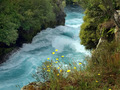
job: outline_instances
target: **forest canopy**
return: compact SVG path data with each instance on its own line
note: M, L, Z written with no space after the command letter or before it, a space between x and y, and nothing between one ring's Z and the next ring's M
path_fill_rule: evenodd
M51 21L55 21L56 14L54 12L54 8L59 9L57 5L56 4L57 0L1 0L0 3L0 41L1 43L5 43L7 45L14 44L16 41L18 37L18 29L29 30L39 30L41 29L41 25Z

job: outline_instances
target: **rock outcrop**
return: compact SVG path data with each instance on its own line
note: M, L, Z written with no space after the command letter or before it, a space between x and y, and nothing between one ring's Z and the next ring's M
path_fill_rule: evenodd
M21 90L42 90L40 89L41 83L39 82L33 82L28 85L21 88Z

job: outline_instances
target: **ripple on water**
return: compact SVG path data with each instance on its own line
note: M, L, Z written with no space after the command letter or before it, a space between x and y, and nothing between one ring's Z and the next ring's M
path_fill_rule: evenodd
M2 64L0 68L0 90L20 90L19 86L22 87L22 86L27 84L30 82L34 81L35 80L31 77L33 73L35 73L38 66L42 64L42 62L46 61L48 57L49 58L54 60L57 57L61 57L59 56L64 55L65 56L63 60L60 61L61 65L64 65L63 68L66 67L68 62L72 62L72 60L74 60L78 62L83 62L85 57L85 56L90 54L88 50L87 52L84 47L85 46L80 45L80 41L79 36L80 26L83 22L82 17L84 16L83 11L80 7L68 7L64 9L66 13L67 14L65 26L59 26L55 28L47 28L47 29L42 31L35 36L32 41L32 43L27 44L23 44L23 47L18 51L13 54L8 61ZM56 50L54 49L58 49L58 52L54 55L53 55L50 53ZM66 64L65 64L61 61L65 61ZM17 88L16 86L17 84Z

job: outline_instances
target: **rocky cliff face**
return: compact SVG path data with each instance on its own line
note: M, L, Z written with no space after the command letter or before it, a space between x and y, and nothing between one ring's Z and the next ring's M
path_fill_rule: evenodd
M7 44L1 43L0 44L0 63L6 62L5 61L7 58L8 60L9 55L17 49L22 46L23 43L30 43L31 42L33 37L39 32L44 29L48 28L49 27L54 28L56 26L60 25L64 25L65 23L65 16L66 16L64 12L64 9L62 8L64 8L62 4L63 0L58 0L54 3L57 5L57 9L56 7L52 8L54 9L54 12L56 16L56 20L54 21L47 22L43 24L42 25L40 29L38 30L31 30L33 29L25 31L26 30L24 30L20 27L18 30L18 34L19 36L15 44L11 44L10 46L5 45Z

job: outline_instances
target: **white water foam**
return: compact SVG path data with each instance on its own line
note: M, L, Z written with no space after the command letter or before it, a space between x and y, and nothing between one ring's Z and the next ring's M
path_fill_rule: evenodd
M32 74L36 72L37 67L39 66L49 58L54 60L56 57L60 57L62 55L66 56L64 58L65 63L61 62L63 61L62 58L60 63L64 66L67 67L67 63L70 62L72 63L73 61L71 60L75 60L77 62L83 62L86 55L90 55L90 52L85 50L84 46L82 45L80 45L80 41L79 36L80 26L83 22L82 17L84 16L83 14L83 10L80 10L82 9L78 7L77 9L75 8L67 8L66 11L67 16L66 19L66 26L59 26L55 28L47 28L47 29L42 31L35 36L32 41L32 43L26 44L24 44L22 48L18 51L13 54L7 62L3 63L0 67L0 90L20 90L19 86L21 87L35 80L32 78ZM57 49L58 49L58 52L54 55L50 54ZM74 10L78 10L79 11L74 11ZM17 88L16 86L17 84Z

